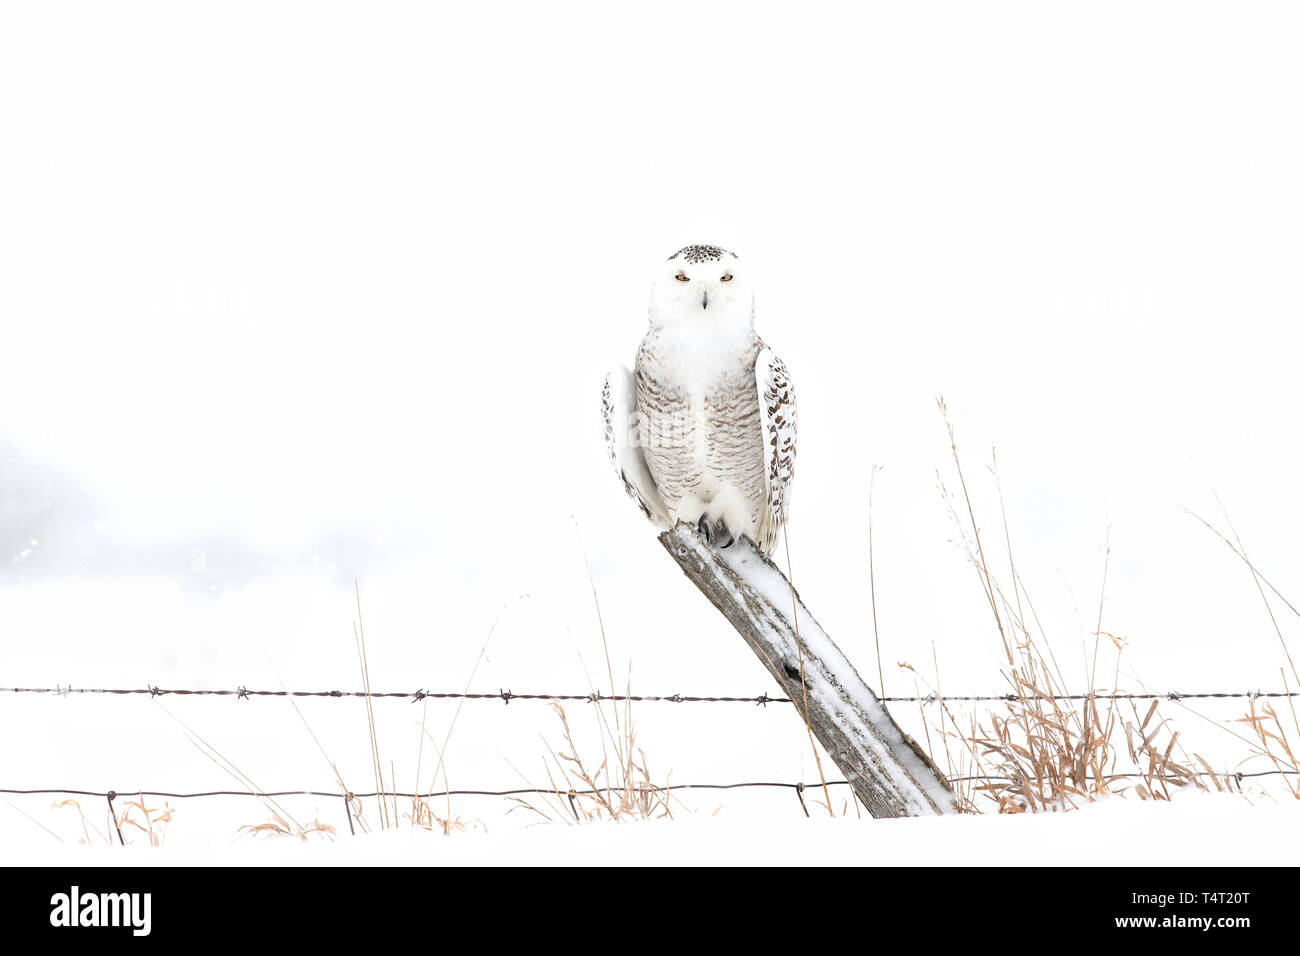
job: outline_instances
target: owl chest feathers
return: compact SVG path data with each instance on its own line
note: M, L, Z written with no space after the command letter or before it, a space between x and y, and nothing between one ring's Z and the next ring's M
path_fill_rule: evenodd
M684 499L705 505L728 487L756 507L764 494L764 463L762 430L754 367L763 343L751 329L721 331L652 328L638 351L636 366L639 440L649 468L667 504L673 508Z

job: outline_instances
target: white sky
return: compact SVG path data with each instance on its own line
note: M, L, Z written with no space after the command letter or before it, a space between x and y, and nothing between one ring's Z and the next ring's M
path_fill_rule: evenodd
M1300 197L1300 17L1286 4L800 4L657 3L643 7L603 4L134 4L7 7L0 19L0 428L3 661L1 681L270 683L271 675L352 684L350 586L360 576L380 684L462 685L492 622L506 605L481 679L518 690L583 688L575 642L594 674L604 671L577 525L595 577L615 659L645 692L760 692L767 677L665 556L607 468L596 399L606 369L630 362L644 329L650 269L683 244L709 241L737 251L756 277L759 330L791 367L801 406L791 545L796 580L808 605L864 673L875 675L866 589L867 486L875 462L875 558L887 691L911 690L891 662L939 660L947 690L998 690L994 640L976 579L955 548L934 470L953 480L936 395L951 407L986 540L1001 552L996 492L984 467L996 442L1016 559L1068 661L1094 627L1107 531L1112 545L1103 628L1130 639L1126 660L1161 690L1273 688L1281 651L1248 574L1182 507L1212 515L1218 493L1262 568L1293 600L1300 595L1295 433Z

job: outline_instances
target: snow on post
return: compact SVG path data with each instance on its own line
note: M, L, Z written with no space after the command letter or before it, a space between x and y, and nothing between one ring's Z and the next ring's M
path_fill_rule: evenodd
M686 575L733 625L786 693L873 817L895 817L958 813L955 799L944 778L925 753L899 727L847 659L815 621L780 570L743 536L727 549L715 550L705 543L695 529L681 522L658 538ZM803 678L801 682L799 644L803 651ZM805 687L808 713L804 714Z

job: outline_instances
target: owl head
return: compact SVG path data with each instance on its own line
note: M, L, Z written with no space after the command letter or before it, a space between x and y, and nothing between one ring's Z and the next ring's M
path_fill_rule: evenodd
M754 297L747 275L736 254L712 245L688 245L670 256L656 274L652 288L650 316L652 325L691 323L709 326L727 325L742 323L752 327L754 314Z

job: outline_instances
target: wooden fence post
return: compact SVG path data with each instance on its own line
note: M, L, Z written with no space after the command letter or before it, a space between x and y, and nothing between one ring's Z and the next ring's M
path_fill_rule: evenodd
M681 522L659 539L686 574L742 636L788 696L873 817L895 817L958 813L957 802L942 774L919 746L898 727L884 706L810 614L778 567L743 537L726 549L713 550L693 528ZM803 680L800 675L800 650L802 646ZM804 714L805 688L808 707Z

